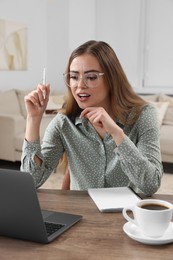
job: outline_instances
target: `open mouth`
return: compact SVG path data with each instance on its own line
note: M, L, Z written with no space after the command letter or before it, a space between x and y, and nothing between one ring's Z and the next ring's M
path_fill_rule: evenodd
M76 95L78 95L78 96L81 100L85 100L89 98L91 96L88 94L84 93L80 93Z

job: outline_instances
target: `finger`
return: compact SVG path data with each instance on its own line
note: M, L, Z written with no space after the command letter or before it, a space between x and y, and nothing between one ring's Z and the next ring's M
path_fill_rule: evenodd
M95 125L102 125L102 123L100 119L100 116L95 114L96 115L93 115L88 118L91 123Z
M48 99L48 98L50 94L50 84L45 84L47 85L41 85L41 88L40 88L42 92L43 97L44 99Z
M49 83L48 85L44 85L40 84L37 86L37 89L39 101L42 107L43 106L46 104L47 104L49 97L50 91L50 87Z
M37 91L39 96L40 102L44 99L45 99L46 93L46 86L42 84L38 84L37 89Z
M95 110L97 108L91 107L87 107L89 108L85 108L82 112L81 111L80 118L84 117L88 117L86 115L90 112Z
M50 84L48 84L46 85L45 94L45 99L48 99L50 94Z
M38 97L37 99L35 95L34 97L34 95L30 93L31 94L26 95L24 98L25 102L30 102L34 105L39 106Z
M87 109L85 109L81 112L80 117L81 118L86 117L87 111Z

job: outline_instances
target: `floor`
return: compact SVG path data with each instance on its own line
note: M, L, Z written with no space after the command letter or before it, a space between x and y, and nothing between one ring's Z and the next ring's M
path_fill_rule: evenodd
M171 169L169 165L164 167L164 172L165 172L163 176L161 186L157 192L157 193L168 194L173 194L173 165L171 165ZM57 171L50 176L48 180L44 183L41 188L50 189L61 189L61 185L63 177L63 169L59 168L57 168ZM20 163L7 163L3 161L0 161L0 168L8 168L19 169L20 165Z

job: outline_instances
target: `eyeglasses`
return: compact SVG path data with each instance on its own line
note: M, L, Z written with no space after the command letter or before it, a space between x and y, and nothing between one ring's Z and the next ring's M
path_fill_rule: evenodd
M64 80L67 86L71 88L78 87L79 81L82 79L86 87L90 88L94 88L98 86L100 76L103 76L104 74L105 73L97 72L90 72L86 73L82 76L79 76L79 73L73 72L68 72L70 73L65 73L63 74L64 78Z

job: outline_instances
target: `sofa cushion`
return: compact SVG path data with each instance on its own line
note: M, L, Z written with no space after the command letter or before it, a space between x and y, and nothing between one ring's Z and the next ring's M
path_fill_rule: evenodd
M48 125L52 119L53 119L55 115L44 115L41 122L40 131L40 137L41 141L44 135L45 131L45 130ZM15 135L14 142L15 150L20 151L22 151L23 141L25 136L25 132L23 128L23 131L18 134ZM25 128L25 125L24 126Z
M159 97L159 101L166 102L168 102L169 103L165 116L163 120L163 124L172 125L173 125L173 97L163 94L160 94Z
M9 115L16 114L21 114L20 111L20 107L19 105L17 96L15 90L12 89L12 90L1 92L0 93L0 113L3 114L11 114Z
M172 136L173 128L171 125L162 125L161 128L160 135L161 139L160 137L161 150L163 154L169 154L173 156L173 138L171 138L173 135Z
M156 108L158 116L158 119L161 126L163 122L163 120L164 118L168 108L169 103L167 102L160 102L162 101L155 102L151 101L150 103L152 103Z
M21 113L24 117L25 118L26 118L27 114L25 106L24 98L25 96L26 95L30 92L32 91L28 89L29 90L25 90L17 89L15 90L17 95L20 108Z
M55 114L49 114L51 115L47 114L49 115L44 115L41 122L40 129L40 139L42 140L43 137L46 129L51 120L54 118Z
M161 100L160 101L159 96L158 94L154 94L150 95L146 94L147 95L143 94L143 96L141 93L140 97L141 97L148 102L153 104L156 108L158 114L158 118L160 125L162 124L167 110L168 108L169 103L165 100Z
M50 94L49 99L47 106L46 111L56 110L62 108L62 106L64 102L64 95L51 95Z
M22 133L21 133L15 136L14 139L14 147L16 151L18 151L22 152L23 143L25 136L25 132L24 132Z

